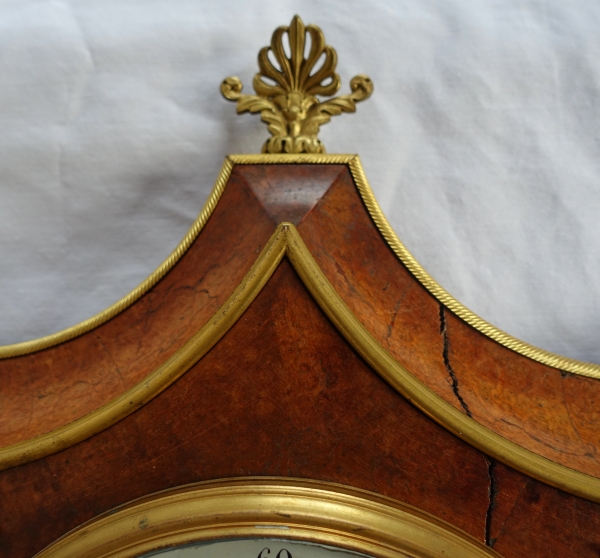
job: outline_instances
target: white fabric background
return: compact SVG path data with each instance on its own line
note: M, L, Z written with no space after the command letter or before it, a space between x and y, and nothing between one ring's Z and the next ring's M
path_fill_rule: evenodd
M0 343L12 343L48 334L74 324L107 307L142 281L173 249L201 209L227 153L257 152L268 135L258 116L235 116L235 105L220 98L219 85L224 76L239 75L250 92L259 48L267 44L276 26L289 23L294 13L322 27L328 42L338 50L343 94L352 75L366 72L375 82L374 96L359 106L356 114L337 117L320 134L329 152L358 152L379 202L401 239L433 277L464 304L495 325L528 342L579 359L600 362L600 39L600 4L586 0L563 2L558 0L305 1L88 0L84 1L4 0L0 7Z

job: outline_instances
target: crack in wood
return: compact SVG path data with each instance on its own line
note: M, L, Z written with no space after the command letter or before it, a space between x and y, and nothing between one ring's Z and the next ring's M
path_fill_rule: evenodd
M498 493L498 488L494 474L494 472L496 465L496 461L488 456L485 457L488 467L488 474L490 482L488 490L488 496L489 500L488 507L486 511L485 528L485 544L492 548L496 542L497 538L491 538L491 531L493 515L493 511L497 505L496 500Z
M445 310L444 306L441 304L439 305L440 311L439 313L440 317L440 333L443 339L443 359L445 367L451 380L451 386L454 393L466 414L472 419L472 414L466 402L460 394L459 389L458 380L450 364L449 357L449 339L447 333Z

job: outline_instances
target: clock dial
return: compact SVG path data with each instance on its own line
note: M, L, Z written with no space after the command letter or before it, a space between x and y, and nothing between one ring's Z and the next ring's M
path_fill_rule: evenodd
M208 542L195 545L187 545L144 555L144 558L154 556L162 558L355 558L359 557L366 558L366 555L335 547L283 539L240 539Z

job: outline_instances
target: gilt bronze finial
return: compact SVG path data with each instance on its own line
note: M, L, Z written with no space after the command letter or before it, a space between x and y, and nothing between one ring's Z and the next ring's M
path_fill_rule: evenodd
M331 96L340 89L340 77L335 71L337 63L337 52L325 43L325 38L320 28L314 25L305 26L300 17L295 15L289 27L281 26L273 33L270 47L261 48L258 58L260 72L254 76L253 86L257 95L246 95L241 93L243 87L239 78L233 76L225 79L221 85L221 91L225 98L237 102L237 113L260 113L272 136L262 147L262 153L325 153L325 148L317 136L320 126L330 121L331 117L346 112L356 112L356 103L369 97L374 89L370 78L364 75L355 76L350 82L352 93L320 102L315 96ZM287 32L291 57L287 56L284 46L284 36ZM308 41L309 53L305 59L305 48ZM271 61L270 52L279 67ZM316 67L324 54L323 63Z

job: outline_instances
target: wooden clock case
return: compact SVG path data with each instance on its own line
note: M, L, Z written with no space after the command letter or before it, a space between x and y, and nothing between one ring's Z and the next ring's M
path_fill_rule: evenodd
M235 477L283 477L332 482L369 491L403 502L444 520L506 556L592 556L600 554L599 468L594 455L598 446L597 407L598 381L537 362L490 339L450 311L411 273L381 233L391 234L375 204L357 157L320 155L262 155L228 157L206 208L178 249L127 308L111 316L111 308L94 323L62 334L71 340L41 339L48 347L14 346L5 348L22 354L1 360L3 390L1 500L2 556L29 557L79 525L131 501L159 491L202 481Z
M220 87L226 98L237 102L238 111L259 112L273 136L264 145L265 155L228 156L201 215L173 253L143 284L107 310L78 325L48 337L0 348L0 557L131 557L181 544L225 538L274 536L329 544L381 558L420 557L600 557L600 381L600 366L570 360L522 343L476 317L432 280L398 240L376 203L356 155L326 155L316 133L320 125L371 95L374 86L366 76L353 77L350 94L319 102L315 95L333 95L339 86L334 53L316 26L305 26L296 16L289 27L280 27L259 55L260 72L253 83L258 95L241 95L241 81L228 77ZM292 55L288 59L280 39L287 32ZM271 66L269 48L279 59L281 71ZM324 66L310 73L322 53ZM304 39L313 40L306 60Z

